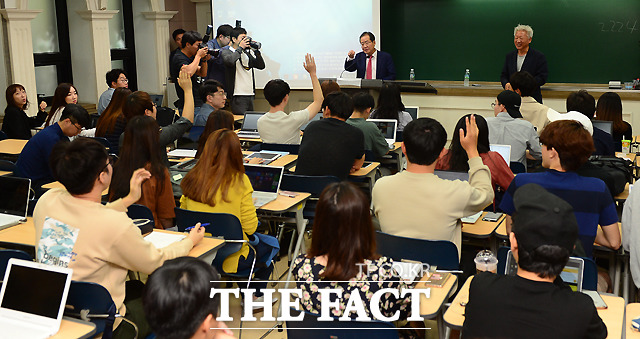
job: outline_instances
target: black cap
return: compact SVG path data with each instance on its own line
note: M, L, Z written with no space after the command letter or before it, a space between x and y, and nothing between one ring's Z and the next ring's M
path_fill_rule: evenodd
M509 115L514 118L523 118L520 112L521 98L516 92L505 90L500 93L497 97L498 102L503 105L504 105Z
M572 206L557 196L548 192L538 184L527 184L516 190L513 200L515 208L515 212L513 216L513 231L517 240L518 246L526 251L532 251L543 245L554 245L562 247L572 252L578 236L578 226Z

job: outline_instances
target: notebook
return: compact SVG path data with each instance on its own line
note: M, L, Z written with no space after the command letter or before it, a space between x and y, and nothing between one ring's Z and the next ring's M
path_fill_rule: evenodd
M577 257L570 257L567 263L560 274L560 276L564 283L570 286L573 291L582 292L582 287L584 268L584 260ZM505 275L516 276L518 267L511 250L508 251L505 269Z
M395 143L396 139L397 124L397 120L393 119L367 119L367 121L372 122L378 127L382 134L385 138L389 147L389 148L393 148L393 144Z
M16 225L27 220L27 216L28 203L31 184L31 179L4 176L0 176L0 199L0 230Z
M63 314L68 292L72 278L72 269L62 267L43 264L12 258L8 263L0 293L0 333L3 338L47 338L58 332Z
M257 128L257 122L260 117L266 113L264 113L249 111L245 112L243 121L241 129L238 133L238 137L245 138L259 138L259 134Z
M490 151L493 151L499 153L505 161L508 166L510 163L511 145L490 144Z
M254 190L252 196L255 208L258 208L276 199L283 174L284 167L248 164L244 164L245 173L248 177Z
M612 124L614 124L610 121L592 120L592 123L593 127L597 128L609 134L610 135L612 135Z

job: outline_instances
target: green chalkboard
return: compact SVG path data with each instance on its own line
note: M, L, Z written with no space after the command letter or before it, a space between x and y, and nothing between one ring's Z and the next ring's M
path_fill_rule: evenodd
M548 82L563 83L606 83L610 80L626 81L640 77L640 0L381 0L381 37L382 49L393 55L399 79L408 79L410 69L415 68L416 79L447 80L463 80L465 68L470 68L472 81L499 81L506 53L514 49L513 40L513 28L520 23L532 26L534 34L531 46L543 52L547 56L549 71Z

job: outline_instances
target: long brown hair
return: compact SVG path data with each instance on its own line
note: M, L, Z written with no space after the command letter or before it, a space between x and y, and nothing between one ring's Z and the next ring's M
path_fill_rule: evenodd
M153 102L150 97L148 93L143 91L135 91L128 96L125 101L123 108L123 113L125 117L129 120L134 116L140 115L144 115L146 110L153 111Z
M115 88L112 98L109 104L99 117L96 127L96 137L103 137L107 134L114 132L116 122L120 118L124 119L123 108L125 100L132 92L129 88Z
M24 110L28 108L29 102L27 98L27 100L23 106L21 107L17 105L13 96L19 89L24 90L26 94L26 90L23 85L19 84L12 84L6 88L6 101L8 106L13 106L17 107L22 110Z
M60 83L55 89L51 107L45 122L45 126L49 126L51 124L51 120L53 116L58 109L67 105L66 99L72 87L75 91L76 89L76 94L78 94L77 88L70 83Z
M626 130L626 124L624 124L622 117L622 104L620 96L614 92L606 92L600 96L597 103L596 114L596 119L604 121L613 121L613 131L617 133L624 133Z
M240 177L244 172L243 157L239 140L236 134L232 130L226 129L220 129L211 134L208 138L199 160L192 170L188 172L181 182L181 187L184 195L188 198L195 201L207 204L211 206L215 206L215 198L218 191L220 191L222 200L229 203L228 196L229 188L237 181L241 182Z
M156 121L152 117L146 116L138 116L133 118L129 121L125 130L123 143L118 160L114 166L114 170L109 190L109 200L111 201L128 196L130 189L130 180L133 172L139 168L149 168L150 173L157 180L158 195L162 192L164 185L164 180L167 180L166 169L160 153L164 150L159 143L159 127Z
M228 129L233 130L234 118L232 113L228 111L219 109L210 114L207 120L206 124L202 133L198 141L198 146L195 158L199 158L201 153L202 153L205 145L210 134L220 129Z
M358 270L357 263L363 263L365 259L377 259L375 237L369 207L369 201L361 190L349 182L345 182L333 183L327 186L320 195L316 209L311 248L306 256L313 257L327 255L328 259L323 278L330 280L337 280L341 281L348 280L356 276Z

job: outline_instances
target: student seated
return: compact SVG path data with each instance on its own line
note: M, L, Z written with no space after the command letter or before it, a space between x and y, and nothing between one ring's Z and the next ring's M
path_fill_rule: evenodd
M59 121L62 113L67 104L77 104L78 100L78 93L76 88L72 84L68 83L60 83L54 91L54 95L52 101L52 105L44 125L44 127L50 126L50 125Z
M534 127L539 137L544 127L549 123L547 116L549 111L557 112L556 111L541 103L537 102L535 98L533 98L534 91L539 88L534 77L528 71L520 71L511 75L510 82L512 90L521 96L521 104L519 109L523 119L529 121Z
M198 140L198 146L195 158L199 158L203 151L207 140L210 134L220 129L225 129L234 130L234 117L232 113L228 111L224 110L217 110L209 115L204 129Z
M361 130L346 123L353 110L353 103L349 95L343 92L333 92L325 98L322 105L324 109L323 114L324 119L309 124L306 129L300 146L295 173L301 175L313 175L317 176L330 175L344 180L352 172L361 168L364 162L364 136Z
M222 129L212 133L209 137L199 160L191 171L186 174L181 183L183 195L180 200L181 208L194 211L232 214L238 218L242 226L244 240L254 239L258 223L257 216L252 197L253 189L244 169L243 158L239 140L235 132L226 129ZM268 258L271 248L265 245L264 241L260 241L255 247L257 253L255 275L251 285L259 291L254 295L263 298L260 289L266 288L267 282L255 282L255 280L268 280L273 268ZM251 268L254 257L254 252L250 250L247 243L243 243L241 249L225 259L222 267L224 272L233 273Z
M364 135L364 144L365 150L372 151L375 156L379 158L386 154L389 150L388 144L383 134L374 123L365 121L369 118L371 111L375 105L373 96L365 92L358 92L353 97L354 109L350 118L345 122L360 129Z
M594 241L603 246L617 250L620 246L621 239L618 227L618 217L613 199L605 183L600 179L580 176L575 171L586 162L594 148L593 142L588 133L579 122L571 120L561 120L550 123L543 131L540 137L540 141L542 145L542 165L548 171L537 173L523 173L516 176L504 195L500 205L501 210L508 214L506 221L507 234L511 231L511 217L515 211L513 199L516 189L528 183L536 183L567 202L573 207L579 227L579 238L585 253L575 252L581 256L592 257L593 245ZM598 227L602 228L602 232L598 232Z
M568 112L576 111L585 115L588 119L593 120L596 109L594 97L585 90L581 90L576 92L573 92L567 97L566 106ZM609 133L597 128L593 128L592 133L593 142L595 149L593 155L615 156L615 150L613 138Z
M632 125L622 119L622 104L620 96L614 92L606 92L600 96L597 102L596 113L596 119L603 121L612 121L612 135L616 152L622 152L622 145L621 140L628 140L633 141Z
M155 119L147 116L137 116L132 118L127 125L124 135L124 142L118 159L114 166L114 171L109 190L109 202L128 196L130 190L129 183L132 174L139 168L144 168L151 173L151 178L143 183L141 198L135 203L149 207L153 215L155 228L164 229L173 227L175 215L175 201L171 184L169 171L162 161L161 153L165 151L159 144L159 127Z
M484 165L489 167L491 174L491 180L494 190L498 188L502 191L506 191L510 184L514 176L509 166L500 154L496 152L490 151L489 136L488 128L486 120L482 116L476 115L476 123L478 127L478 137L477 150L481 158ZM457 131L466 130L466 119L472 115L468 114L460 118L454 129L451 144L448 150L443 156L439 158L436 164L436 170L446 170L467 172L469 169L467 154L460 142L460 135Z
M5 113L2 125L2 131L6 134L8 139L18 139L29 140L32 136L31 129L41 126L44 122L47 116L45 109L47 105L43 100L40 104L37 116L29 117L24 111L29 105L25 89L21 84L12 84L6 88L6 98L7 106L4 112Z
M138 228L126 214L127 207L141 198L141 183L150 178L151 174L142 168L135 171L130 180L131 190L127 196L105 205L101 204L102 192L109 187L113 172L112 164L103 145L93 139L79 138L71 142L59 143L52 152L50 163L54 177L65 187L48 190L37 202L33 216L35 228L36 260L48 264L68 266L73 269L73 280L97 283L106 288L114 302L118 313L137 324L140 331L139 337L144 338L149 334L139 298L125 301L125 284L129 270L149 274L169 259L185 255L204 237L204 228L196 227L181 240L159 249L143 238ZM114 325L114 338L133 338L133 329L116 318ZM68 105L63 114L71 110ZM55 252L49 246L56 245Z
M511 250L518 265L517 276L498 275L488 272L482 272L473 279L470 285L468 302L465 308L465 317L462 338L538 338L542 337L561 338L607 338L607 328L599 316L591 298L584 294L574 292L562 282L559 276L568 260L578 236L578 224L574 215L574 210L568 203L536 184L527 184L516 190L513 200L514 206L513 228L509 234Z
M433 174L438 160L446 153L445 146L447 139L446 131L438 121L430 118L420 118L409 123L405 128L402 149L407 158L407 169L394 175L380 178L373 187L373 212L378 219L383 232L399 236L432 240L446 240L454 243L461 253L461 218L472 215L482 210L493 201L494 193L491 183L491 176L489 168L483 164L478 152L478 130L475 115L465 119L466 131L458 130L461 145L468 157L469 175L469 182L444 180Z
M194 126L205 126L208 118L211 113L217 110L220 110L224 108L226 103L226 93L222 84L216 80L211 79L204 82L204 83L199 90L199 94L203 103L194 119Z
M529 151L529 155L535 159L540 159L541 154L538 134L531 123L523 119L519 109L521 102L521 98L517 93L505 90L498 95L493 105L495 117L490 117L486 119L489 130L489 140L491 144L498 144L511 145L511 157L510 162L521 162L526 168L527 162L526 163L527 150Z
M151 328L158 339L170 338L175 339L214 339L232 338L233 334L223 322L216 320L220 307L220 296L210 298L211 288L219 287L219 283L211 283L211 281L220 281L220 276L212 266L199 259L191 257L181 257L167 261L150 275L147 281L142 299L145 315Z
M60 121L52 125L45 128L30 139L24 147L18 158L16 165L17 166L16 175L22 177L32 179L32 186L37 187L55 180L49 164L50 156L55 145L59 142L68 142L70 137L78 135L82 130L90 125L90 119L86 110L81 106L74 104L69 104L63 112Z
M127 75L125 71L121 69L111 69L105 76L107 85L110 87L102 93L99 98L98 104L96 108L99 115L101 115L110 103L115 89L120 88L128 88L128 82Z
M384 83L381 88L378 100L378 106L371 114L371 118L380 119L393 119L398 121L397 126L397 131L403 131L405 127L413 118L408 112L404 111L405 108L402 102L399 86L393 83Z
M287 114L283 111L289 100L290 87L284 80L278 79L271 80L264 86L264 95L270 106L270 111L259 118L257 124L260 137L265 143L284 144L300 144L301 139L300 134L300 128L314 118L320 110L323 99L322 92L316 73L316 67L314 59L310 54L306 54L305 59L304 68L310 74L313 90L313 102L306 109L299 111L294 111Z
M411 288L392 269L393 260L376 254L375 235L372 224L368 199L361 190L352 184L344 182L332 183L323 190L317 205L311 247L308 252L297 257L293 263L293 275L298 287L302 289L301 303L303 310L320 315L321 305L319 290L326 288L338 288L343 290L343 298L340 302L340 309L332 311L332 316L341 317L348 300L345 294L359 293L364 305L367 316L372 317L370 307L371 295L382 288L399 289ZM400 311L400 319L406 318L410 310L411 297L397 298L390 294L385 294L380 301L379 309L384 316L393 316L395 312ZM331 281L342 281L336 284ZM350 316L356 316L353 312Z
M127 88L116 88L113 93L111 100L107 107L100 116L97 122L95 136L98 137L103 137L107 139L111 145L109 152L112 154L119 155L119 148L120 138L124 131L127 124L127 120L123 112L124 103L128 97L132 92Z

